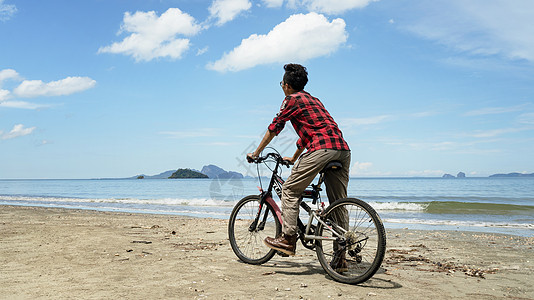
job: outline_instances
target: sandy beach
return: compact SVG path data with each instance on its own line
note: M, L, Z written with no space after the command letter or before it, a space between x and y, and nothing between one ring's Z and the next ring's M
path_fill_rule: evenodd
M387 230L387 254L381 269L371 280L359 285L347 285L333 281L322 269L314 252L297 245L297 256L289 258L276 256L265 265L255 266L241 263L232 252L227 237L227 220L199 219L176 216L117 213L44 208L0 206L0 299L34 299L39 298L68 299L166 299L274 299L278 298L299 299L469 299L534 299L534 238L470 232L442 231Z

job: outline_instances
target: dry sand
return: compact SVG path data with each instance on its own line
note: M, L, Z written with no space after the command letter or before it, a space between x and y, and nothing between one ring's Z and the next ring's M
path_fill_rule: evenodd
M227 220L197 219L177 216L149 215L25 207L0 206L0 299L34 299L38 298L71 299L161 299L165 298L186 299L274 299L278 298L303 299L534 299L534 238L465 232L437 231L388 230L387 251L381 270L371 280L359 285L348 285L335 282L322 270L314 252L297 245L297 256L288 258L276 256L269 262L260 266L248 265L240 262L231 250L227 237Z

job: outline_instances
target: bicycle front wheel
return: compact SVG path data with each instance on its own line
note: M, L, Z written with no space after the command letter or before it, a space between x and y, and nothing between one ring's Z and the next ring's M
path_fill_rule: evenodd
M373 208L364 201L353 198L339 199L327 208L322 219L328 226L319 223L316 234L319 237L333 237L331 240L316 239L316 252L323 269L334 279L343 283L356 284L364 282L373 276L379 269L384 257L386 245L386 235L381 219Z
M267 236L276 237L281 233L281 224L276 216L273 208L266 202L263 208L260 217L256 226L251 227L256 218L259 209L260 197L257 195L252 195L244 198L238 202L231 213L228 228L228 233L230 242L232 249L238 258L246 263L253 264L262 264L270 260L275 255L276 251L266 246L263 241Z

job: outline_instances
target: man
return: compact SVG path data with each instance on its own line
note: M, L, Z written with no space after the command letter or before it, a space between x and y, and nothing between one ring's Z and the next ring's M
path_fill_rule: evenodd
M349 178L350 150L336 123L320 101L306 92L304 88L308 81L306 68L297 64L288 64L284 66L285 73L283 79L280 84L286 96L278 113L270 125L258 148L252 153L246 155L252 159L258 157L271 140L283 130L286 121L290 120L299 137L297 144L297 149L292 157L283 157L291 163L295 163L289 177L282 187L282 214L283 220L282 235L277 238L267 237L263 242L269 247L290 255L295 255L297 232L297 220L299 212L299 202L303 192L328 162L335 160L340 161L343 166L341 170L325 174L326 191L330 202L347 197L347 187ZM301 156L305 149L309 150Z

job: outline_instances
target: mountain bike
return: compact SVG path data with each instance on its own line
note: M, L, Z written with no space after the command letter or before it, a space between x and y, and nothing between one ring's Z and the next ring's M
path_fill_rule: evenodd
M334 280L345 283L354 284L362 283L372 277L379 269L384 257L386 244L386 236L384 227L379 216L373 208L364 201L354 198L339 199L325 208L325 204L320 197L321 188L326 172L335 172L343 166L337 161L331 161L319 174L318 183L305 190L300 201L301 210L307 217L298 217L298 238L304 247L315 251L322 267ZM275 163L267 190L260 187L260 194L246 196L235 205L229 219L228 232L231 247L238 258L245 263L260 265L267 262L277 253L282 256L288 256L266 246L263 241L267 236L277 237L281 234L283 221L280 208L274 200L272 190L280 199L284 181L280 175L282 166L289 167L289 163L282 158L280 154L273 152L253 160L257 164L264 163L268 166L267 162ZM311 199L311 204L316 206L313 210L304 199ZM261 177L258 170L258 177L261 185Z

